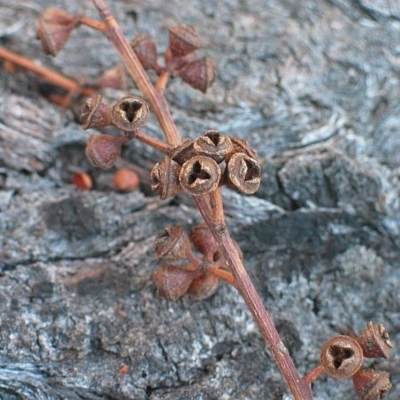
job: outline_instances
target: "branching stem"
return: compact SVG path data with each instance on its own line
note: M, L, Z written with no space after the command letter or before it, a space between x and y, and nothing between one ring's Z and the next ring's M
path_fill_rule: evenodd
M312 395L309 386L300 376L273 323L272 319L265 309L259 296L246 271L240 258L239 254L227 229L225 221L221 191L217 189L211 195L193 196L194 200L199 210L216 239L222 253L227 261L234 278L234 283L249 308L283 375L293 395L296 400L312 400ZM163 85L159 84L157 90L152 84L136 56L130 47L120 28L110 12L104 0L92 0L109 29L107 34L126 66L130 74L145 97L149 102L166 136L168 143L174 147L182 142L177 128L170 114L167 103L162 92Z
M44 78L48 82L66 90L68 93L75 94L80 94L84 96L88 96L93 95L95 91L91 88L83 86L75 80L67 77L48 68L39 65L30 59L15 53L0 46L0 57L14 64L29 70Z

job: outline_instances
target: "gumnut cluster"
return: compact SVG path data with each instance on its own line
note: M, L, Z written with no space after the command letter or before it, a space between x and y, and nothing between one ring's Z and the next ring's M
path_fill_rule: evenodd
M120 99L112 106L104 100L101 95L96 95L87 99L82 109L80 119L84 129L99 129L111 125L115 126L122 131L125 135L116 137L108 134L98 134L91 136L88 140L86 148L86 156L94 165L103 169L110 169L114 164L120 154L122 145L128 141L135 137L140 128L145 125L149 117L149 108L146 102L142 98L132 95L126 96Z
M61 9L52 7L45 10L39 17L36 36L40 41L43 49L45 53L52 56L56 56L65 46L69 39L72 32L76 29L81 26L85 18L80 15L73 15ZM125 68L120 63L105 71L95 82L91 82L93 86L102 88L106 87L120 89L125 89L127 85L127 80Z
M246 141L224 135L215 130L210 130L195 140L185 139L182 144L174 148L165 156L163 160L155 165L151 172L152 189L156 191L162 200L175 195L183 191L195 196L209 193L225 184L245 194L252 194L256 192L261 182L261 171L256 152L247 145Z
M191 25L182 24L175 26L169 28L169 44L164 56L164 67L160 66L158 62L158 52L155 44L151 36L146 34L142 34L135 37L130 43L133 50L144 68L153 70L159 75L166 71L173 77L179 77L193 88L205 92L212 84L215 78L214 65L208 57L198 57L196 52L202 45L196 29Z
M371 322L369 322L365 328L357 338L345 335L341 335L335 336L326 342L322 349L320 359L321 364L324 373L331 377L338 379L352 378L355 390L358 395L360 400L374 400L383 399L389 391L391 387L389 372L362 368L364 358L389 358L390 353L392 346L389 336L383 325Z
M226 270L226 262L219 250L218 246L207 225L203 223L192 227L189 236L180 225L164 229L164 233L155 239L155 247L157 258L165 262L154 274L153 278L159 294L169 300L175 300L187 293L193 298L197 300L202 300L211 297L216 291L218 287L220 278L229 281L227 277L231 276L230 272ZM193 252L192 245L201 256L200 258Z

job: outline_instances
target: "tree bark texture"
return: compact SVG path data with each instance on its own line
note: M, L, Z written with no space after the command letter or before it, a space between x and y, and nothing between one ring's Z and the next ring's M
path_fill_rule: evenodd
M400 6L395 0L257 0L253 1L171 0L109 1L112 10L129 38L141 32L153 35L161 52L167 46L167 26L183 23L196 25L205 46L201 52L214 59L219 77L205 96L177 80L171 81L166 94L182 136L194 138L209 128L245 139L257 150L263 166L263 183L256 196L246 197L223 190L230 231L243 249L246 266L302 375L317 365L321 347L328 338L337 333L359 332L370 320L384 324L395 346L391 359L374 362L374 367L390 371L393 388L387 399L398 399L400 394L400 200ZM148 170L162 155L135 142L124 148L119 165L132 165L142 172L142 189L130 194L119 194L110 187L111 172L104 173L91 166L84 156L85 141L91 133L81 130L72 110L65 111L42 97L50 90L43 80L19 68L13 75L0 68L0 398L5 399L166 400L289 399L286 388L243 301L234 289L222 284L215 297L201 303L185 297L173 303L158 297L151 278L158 265L153 252L153 240L166 226L184 224L187 228L200 221L200 214L185 196L160 202L149 190ZM51 5L97 18L91 1L29 0L14 2L0 0L0 44L70 76L92 80L120 60L106 38L83 27L73 34L65 49L54 59L43 55L34 34L39 13ZM352 382L321 378L312 388L316 399L355 399ZM95 181L94 191L79 191L70 182L75 170L87 170ZM145 131L159 138L163 138L157 124L152 120ZM104 95L113 99L125 93L108 90ZM129 93L138 93L131 82Z

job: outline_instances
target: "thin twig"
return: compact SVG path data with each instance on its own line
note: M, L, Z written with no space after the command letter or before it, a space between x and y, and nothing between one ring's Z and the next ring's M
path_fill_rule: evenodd
M272 319L266 310L248 274L244 267L237 249L232 240L226 227L223 206L221 191L217 189L209 196L199 196L194 198L200 211L204 209L203 202L210 203L215 215L207 213L201 213L207 223L215 238L223 255L226 259L235 279L236 286L249 308L258 326L274 357L281 372L289 386L293 395L296 400L311 400L312 396L310 388L301 378L292 360L275 327Z
M85 96L89 96L94 94L94 90L88 87L82 86L76 81L61 74L42 66L37 65L35 62L28 58L15 53L0 46L0 57L14 64L29 70L44 78L48 82L54 85L64 89L70 93L79 94Z
M167 84L170 77L170 74L168 70L163 70L165 71L162 71L157 81L155 86L156 90L161 91L159 92L164 92L165 89Z
M323 375L325 371L324 367L320 364L308 373L303 379L306 384L311 385L311 383L312 383L322 375Z
M170 149L171 151L171 145L160 140L156 138L152 137L141 131L138 131L134 132L133 137L144 143L149 145L158 150L164 153L167 153Z
M104 22L89 18L82 15L79 15L75 18L77 18L77 22L88 27L95 29L105 34L107 33L108 29L107 25Z

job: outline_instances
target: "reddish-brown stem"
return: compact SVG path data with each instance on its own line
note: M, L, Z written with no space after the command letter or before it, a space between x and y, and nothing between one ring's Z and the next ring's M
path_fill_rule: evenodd
M217 267L213 267L211 266L206 269L220 279L223 280L231 285L235 287L237 287L235 279L232 273L229 272Z
M88 27L95 29L105 34L107 33L108 29L107 25L104 22L90 18L81 15L77 15L79 16L76 16L77 22Z
M325 373L324 367L320 364L308 373L303 379L303 380L307 385L311 385L311 383L312 383L322 375Z
M164 92L165 89L168 82L170 75L169 71L165 70L163 70L160 75L157 81L155 86L156 90L161 91L159 92Z
M80 94L84 96L89 96L94 94L94 90L90 88L82 86L76 81L61 74L51 70L45 67L40 66L35 63L30 59L10 51L1 46L0 47L0 57L19 66L29 70L44 78L48 82L59 87L64 89L70 93L76 94Z
M133 79L144 96L149 102L166 136L169 143L174 146L178 145L182 142L179 133L170 113L168 105L164 97L162 92L155 89L137 57L134 53L116 21L111 14L104 0L92 0L108 28L107 34L128 70Z
M207 271L213 274L220 279L225 281L233 286L237 287L236 286L235 280L232 274L228 271L226 271L218 267L207 264L203 264L202 260L195 256L193 252L189 251L187 254L187 258L190 263L197 266L197 268L201 268L203 266L205 267Z
M202 261L197 257L196 256L190 249L186 254L187 260L192 263L192 264L197 266L197 268L200 268L202 264Z
M211 230L233 274L236 286L249 308L282 373L290 388L295 400L312 400L312 395L309 386L301 379L287 350L280 338L271 318L267 312L246 271L240 258L238 251L229 234L225 222L221 192L218 188L210 195L195 196L194 200L204 219ZM115 20L111 15L104 0L92 0L109 29L108 35L137 85L150 104L157 117L170 145L175 146L182 141L170 114L168 106L162 92L154 88L136 56L133 52Z
M144 143L149 145L158 150L164 153L168 152L171 148L169 144L162 141L156 138L152 137L141 131L136 131L133 135L133 137Z
M227 261L235 280L236 286L249 308L256 322L276 361L279 368L296 400L311 400L312 396L310 388L301 378L292 360L275 327L272 319L266 310L248 274L244 267L237 249L232 240L226 227L223 206L221 191L217 189L209 195L193 197L198 207L215 238L223 255ZM208 213L203 213L204 204L208 202L213 210L213 216Z

